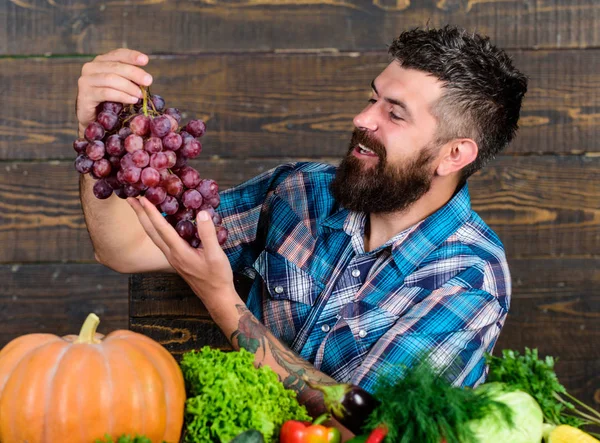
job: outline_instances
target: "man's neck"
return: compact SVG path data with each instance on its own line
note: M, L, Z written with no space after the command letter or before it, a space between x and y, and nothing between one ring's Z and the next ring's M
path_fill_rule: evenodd
M368 229L365 229L364 246L365 252L371 251L377 248L399 233L412 226L434 213L447 203L453 197L457 183L449 183L446 180L434 181L430 189L426 194L404 211L391 213L374 213L368 214Z

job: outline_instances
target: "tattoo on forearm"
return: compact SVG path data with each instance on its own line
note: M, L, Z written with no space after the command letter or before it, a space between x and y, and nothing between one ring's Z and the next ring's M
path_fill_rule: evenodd
M266 340L264 330L265 329L264 325L260 324L245 305L238 304L236 307L241 316L238 325L238 329L233 332L230 337L230 341L233 343L234 339L237 339L239 347L244 349L256 355L260 347L262 348L263 356L263 360L266 354Z
M286 371L287 376L280 378L285 387L296 392L300 401L306 406L309 413L314 416L325 412L322 394L309 388L302 378L307 377L316 382L335 383L333 379L319 372L308 362L298 356L287 346L272 335L264 325L255 318L245 305L235 305L240 315L238 329L231 334L230 339L232 343L236 340L239 346L258 356L262 354L256 363L262 367L267 356L267 347L277 364Z

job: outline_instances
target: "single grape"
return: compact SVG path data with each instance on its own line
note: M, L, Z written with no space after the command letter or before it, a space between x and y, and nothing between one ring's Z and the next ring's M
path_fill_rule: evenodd
M120 169L121 167L120 165L121 157L117 156L110 156L108 159L114 171L116 171Z
M220 204L220 197L218 194L213 197L209 198L207 201L216 209Z
M138 182L140 179L141 173L141 169L137 167L127 167L122 170L123 175L122 176L126 183L131 184Z
M96 140L89 143L86 149L86 155L91 159L95 161L103 158L106 152L104 143L100 140Z
M160 205L159 209L163 212L169 215L172 215L178 212L179 208L179 204L177 198L174 197L170 195L167 195L164 200Z
M192 189L199 185L201 179L198 171L193 168L189 166L185 166L179 170L178 174L181 179L183 183L187 188Z
M181 220L176 224L175 229L179 235L181 237L186 240L190 240L194 239L194 233L196 229L194 225L191 221L187 220Z
M144 141L144 150L151 154L158 153L156 152L161 152L163 149L163 142L159 137L155 137L153 136L148 138L148 139Z
M165 108L165 103L164 99L161 96L154 94L151 95L151 100L155 107L157 111L161 111Z
M123 109L123 105L119 103L113 102L104 102L103 105L103 110L106 111L110 111L116 114L117 115L119 115Z
M145 191L145 196L149 201L155 205L160 205L165 199L167 195L166 191L163 187L157 186L159 187L150 187Z
M116 175L110 175L104 179L107 184L109 184L113 190L121 187L121 183L118 180Z
M136 167L140 168L144 168L145 167L149 164L150 156L147 151L141 150L137 150L139 151L136 151L131 154L133 163Z
M169 120L170 124L170 131L174 131L173 132L177 131L178 127L178 123L176 119L173 117L167 114L162 114Z
M206 130L206 128L205 123L201 120L190 120L185 127L185 130L189 133L194 137L199 137L203 136Z
M196 188L203 196L206 199L214 198L213 197L218 194L219 189L218 185L214 180L210 179L203 179Z
M124 146L126 151L130 153L135 152L133 151L141 150L144 148L144 144L143 139L140 135L132 134L127 137L124 142Z
M120 160L120 165L121 169L124 169L128 167L135 167L135 164L133 160L133 155L130 153L126 153Z
M187 166L187 161L188 159L179 152L177 152L177 160L175 164L171 169L173 169L173 171L178 171L184 167Z
M148 186L141 181L141 178L140 181L130 185L139 191L144 191L148 189Z
M113 191L115 195L122 199L126 199L127 197L127 195L126 195L123 187L119 187L121 188L116 189Z
M187 189L183 194L181 198L183 205L187 208L193 208L191 209L199 208L202 204L202 196L199 192L194 189Z
M75 151L79 154L81 154L85 153L86 148L88 144L88 141L84 139L78 138L80 139L76 139L73 143L73 147Z
M200 142L193 138L188 138L183 140L181 150L181 154L188 158L195 158L200 154L202 150L202 146Z
M184 206L180 206L180 207L176 214L174 214L174 218L176 221L187 220L194 220L195 218L195 212L193 209L189 208L185 208Z
M136 197L140 195L142 193L137 188L132 185L125 185L124 187L123 185L123 190L126 197Z
M191 134L184 130L179 132L184 142L187 139L194 139L194 138Z
M97 199L106 199L111 196L113 192L113 188L104 180L98 180L93 187L93 193Z
M222 218L219 213L215 213L215 214L212 218L213 223L216 225L220 225L222 222Z
M118 181L121 185L125 185L129 183L124 179L124 173L122 169L118 171L117 172L116 177Z
M175 152L167 150L168 151L164 151L164 153L168 160L166 168L171 168L176 164L177 160L177 156Z
M117 134L113 134L108 137L105 144L106 150L107 153L112 156L122 156L125 151L122 139Z
M189 241L190 246L197 249L198 248L202 248L202 244L200 240L196 238L194 238L190 240Z
M167 169L161 169L157 171L159 172L161 179L161 186L168 177L172 175Z
M166 190L168 194L173 196L178 197L183 193L184 187L183 183L179 177L173 174L171 174L163 180L163 185Z
M139 136L145 136L149 134L150 130L150 118L146 116L142 115L138 115L130 121L130 128L133 133Z
M164 148L169 150L174 151L178 150L181 146L183 141L181 135L174 132L170 132L165 136L164 136L162 140L162 144Z
M171 123L166 115L162 115L155 118L150 121L150 129L153 136L161 137L161 138L168 134L171 130Z
M110 162L106 159L103 158L94 162L93 169L92 169L95 176L103 178L109 176L111 172L112 168Z
M104 137L105 133L104 127L100 123L96 122L91 122L87 127L84 133L86 139L90 142L92 142L96 140L100 140Z
M166 169L169 162L168 158L165 153L166 152L157 152L159 153L152 154L150 157L150 166L158 170L161 170Z
M94 161L89 158L85 155L81 154L76 159L74 163L75 167L75 168L79 173L84 174L88 173L92 170L94 162Z
M141 175L141 179L142 183L143 183L149 187L155 187L159 185L161 178L159 173L156 169L149 167L143 169Z
M227 241L228 235L228 229L222 226L216 226L216 232L218 241L220 245L222 245Z
M120 139L125 140L128 136L132 134L132 132L130 128L128 127L122 127L117 133Z
M99 113L96 120L103 126L106 131L110 131L114 129L118 122L118 116L115 112L105 110Z
M173 107L169 108L166 108L164 112L164 114L171 116L179 123L181 120L181 115L180 111L176 108L171 108Z

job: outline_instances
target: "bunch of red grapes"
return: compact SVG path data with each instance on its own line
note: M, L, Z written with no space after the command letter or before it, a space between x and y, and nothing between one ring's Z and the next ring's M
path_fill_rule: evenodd
M75 169L82 174L90 174L96 181L93 187L93 194L100 199L108 199L113 193L122 198L144 196L159 209L182 238L195 248L201 246L195 223L197 213L203 210L211 214L219 243L224 245L228 234L227 229L221 225L222 219L215 210L220 202L218 185L214 180L202 178L197 170L187 164L187 160L195 158L202 152L202 145L198 139L204 135L206 127L202 120L191 120L180 128L181 114L177 108L165 108L165 99L142 88L144 98L134 105L124 105L112 102L105 102L100 105L96 120L87 126L84 139L75 139L73 146L78 155L75 161Z

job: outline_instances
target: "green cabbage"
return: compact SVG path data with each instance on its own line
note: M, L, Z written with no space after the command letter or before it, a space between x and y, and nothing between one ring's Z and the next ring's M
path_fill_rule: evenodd
M477 440L482 443L496 442L511 443L540 443L542 439L543 413L539 405L531 395L519 390L510 390L501 383L489 383L479 386L475 391L491 393L492 398L507 405L513 412L513 424L512 428L498 411L493 412L482 419L470 422L469 425Z
M311 420L305 408L298 403L295 392L285 388L274 371L266 366L257 369L253 364L255 355L245 350L225 352L205 346L200 352L192 351L185 353L180 364L184 377L188 394L185 420L186 426L185 443L229 442L239 434L247 430L254 429L262 433L266 442L277 442L280 426L287 420Z

